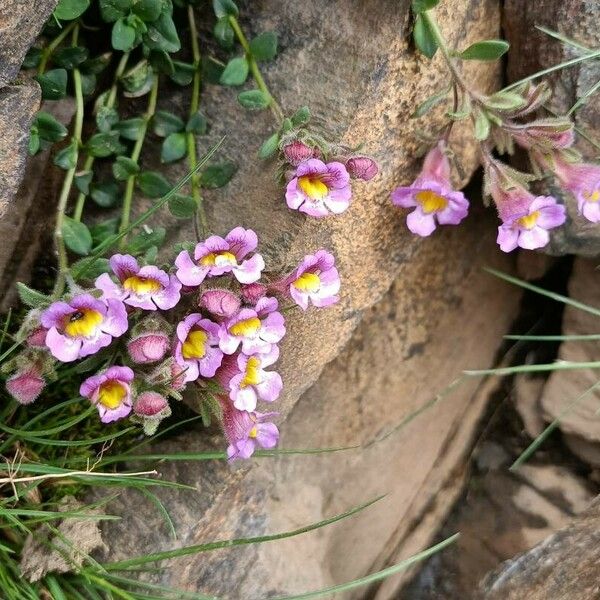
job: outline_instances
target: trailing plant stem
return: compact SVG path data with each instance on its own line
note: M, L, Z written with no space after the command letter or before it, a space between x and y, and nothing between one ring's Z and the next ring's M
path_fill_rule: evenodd
M58 36L43 49L39 66L38 67L37 74L42 74L44 73L49 59L56 49L64 40L69 33L74 29L77 24L77 21L71 21L68 25L64 27Z
M272 112L279 124L283 122L284 118L284 114L281 108L269 90L263 78L257 63L252 53L249 43L238 22L235 16L229 15L229 21L237 37L245 52L249 67L255 81L258 87L261 91L269 100L269 106Z
M77 155L74 166L68 170L63 181L57 207L57 214L54 232L54 241L56 250L58 257L58 271L53 292L53 297L59 297L63 294L68 270L68 260L66 248L63 235L64 217L69 196L77 167ZM76 141L77 147L76 154L77 154L81 143L81 138L84 114L84 104L81 75L79 69L73 68L73 81L75 93L76 105L75 121L72 139ZM78 25L73 30L72 45L76 47L78 36Z
M188 19L189 23L194 67L194 74L192 84L192 94L189 113L190 118L198 111L200 102L200 95L201 75L200 70L201 56L198 41L198 35L193 7L190 3L188 6ZM200 181L198 173L194 173L190 181L191 195L195 202L196 206L194 226L198 241L208 233L208 224L200 188ZM187 147L188 163L190 171L194 171L197 164L197 153L196 140L194 132L187 132Z
M145 114L141 131L136 141L130 158L137 163L139 159L146 135L149 123L154 115L156 109L159 77L156 74L150 93L147 110ZM136 177L135 173L127 179L126 188L123 204L119 233L123 233L129 227L130 217ZM127 237L125 234L121 240L120 244L121 250L125 248Z

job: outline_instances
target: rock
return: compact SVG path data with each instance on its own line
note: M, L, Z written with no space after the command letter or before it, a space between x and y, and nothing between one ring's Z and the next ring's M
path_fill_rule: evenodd
M545 379L538 377L532 377L525 374L518 374L514 380L514 404L517 411L523 422L524 428L528 435L533 439L542 433L546 425L543 416L540 404L540 400L546 383Z
M511 50L508 55L508 81L515 81L533 73L581 55L581 50L560 42L535 28L541 26L556 31L580 44L589 48L598 48L600 44L600 32L597 25L600 14L600 5L593 0L539 0L535 2L523 2L519 0L507 0L504 4L504 18L505 38L511 43ZM555 231L548 251L552 254L566 254L573 253L585 256L597 256L600 252L600 228L577 214L576 202L570 196L552 188L550 192L561 195L568 209L569 219L566 225ZM559 114L565 114L600 78L600 66L596 60L586 60L573 67L555 71L548 78L556 94L550 108ZM600 111L596 96L592 95L587 102L574 115L575 125L587 135L596 140L600 139ZM597 150L580 136L577 146L588 160L593 160L597 155Z
M597 498L588 510L569 525L546 539L530 550L506 562L482 581L477 599L482 600L561 600L589 600L600 597L600 503Z
M537 279L541 279L554 265L557 259L542 253L533 251L520 251L517 256L517 273L519 277L528 281L532 281Z
M26 2L19 0L2 0L2 12L0 16L0 88L6 86L16 78L26 53L37 37L57 4L59 0L33 0Z

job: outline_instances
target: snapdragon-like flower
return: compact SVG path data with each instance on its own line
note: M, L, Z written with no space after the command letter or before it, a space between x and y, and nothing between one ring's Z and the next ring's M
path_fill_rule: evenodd
M221 364L223 357L223 353L219 347L219 336L220 326L198 313L194 313L187 316L183 321L178 324L176 332L177 338L175 349L175 358L178 364L186 369L184 376L186 382L194 381L201 377L213 377L216 371Z
M110 265L119 282L114 282L106 272L101 275L95 281L96 287L102 291L104 298L116 298L130 306L147 310L167 310L174 307L180 300L181 283L174 275L170 275L157 267L151 265L140 267L136 259L130 255L115 254L110 259Z
M407 225L410 231L422 237L428 236L435 230L437 225L457 225L468 215L469 203L462 192L453 189L450 180L451 169L449 160L445 152L445 143L441 141L426 155L421 172L411 185L400 187L393 191L391 196L393 204L406 208L416 207L407 217Z
M112 366L102 373L87 378L80 387L80 394L90 400L97 408L102 422L109 423L124 418L130 413L132 408L131 391L131 383L134 378L134 373L129 367L121 366Z
M254 309L248 308L243 308L234 316L221 325L219 332L219 344L222 351L226 354L233 354L241 344L243 353L249 355L257 353L267 353L271 351L273 345L279 342L285 336L285 318L277 311L278 301L273 297L262 297L257 303Z
M335 265L335 259L333 255L322 248L314 254L305 256L296 270L283 281L288 289L290 296L303 310L307 309L310 303L317 307L327 307L339 301L338 293L341 285L338 271Z
M600 165L588 163L569 163L556 157L554 161L554 171L562 186L568 191L576 197L579 213L583 215L586 219L594 223L600 222Z
M46 345L54 357L63 362L69 362L95 353L110 344L113 338L121 336L127 329L128 325L127 314L124 304L118 299L110 298L100 301L89 294L81 294L68 301L59 301L52 304L41 314L41 324L48 330L46 336Z
M269 353L250 355L240 354L237 359L237 363L240 373L232 377L229 382L230 397L238 410L255 411L258 399L268 402L273 402L278 398L283 386L282 377L275 371L264 371L266 367L273 365L279 359L279 348L274 345Z
M228 290L222 289L214 289L203 292L199 300L199 306L219 318L227 318L232 316L241 308L241 300L239 296Z
M184 286L194 287L199 285L208 277L215 277L230 273L242 284L252 283L258 280L265 265L264 260L261 255L257 253L247 259L248 254L256 249L258 244L258 239L256 234L253 230L236 227L224 238L217 236L211 236L206 240L196 245L193 259L187 251L182 251L177 257L175 261L177 268L176 275Z
M229 444L227 450L228 460L247 459L255 452L257 446L266 449L275 447L279 438L279 431L276 425L267 420L278 413L265 413L240 411L226 398L220 398L222 410L224 432Z
M318 159L313 158L302 162L297 168L295 175L288 184L286 190L286 199L288 207L315 217L324 217L331 213L336 214L342 213L349 207L351 195L350 177L346 168L341 162L335 162L325 163Z
M139 364L145 364L155 362L162 359L165 355L170 346L169 336L165 333L161 331L148 331L140 334L131 339L127 345L127 350L130 357L133 362Z
M46 383L39 368L34 365L30 365L18 371L6 380L6 389L11 396L21 404L26 405L30 404L38 398L44 388Z

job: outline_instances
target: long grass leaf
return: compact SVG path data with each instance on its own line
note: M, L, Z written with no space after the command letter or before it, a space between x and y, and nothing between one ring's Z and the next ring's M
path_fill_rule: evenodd
M536 25L535 24L535 28L549 36L560 41L565 44L573 47L585 52L589 53L593 51L593 50L560 33L550 29L544 26Z
M501 376L505 376L518 373L549 372L563 370L596 369L600 369L600 362L578 362L558 361L554 363L544 364L521 365L510 367L497 368L478 370L470 370L464 371L465 376L476 377L488 375Z
M512 334L503 336L506 340L536 341L546 341L550 342L559 341L600 341L600 334L570 335L520 335Z

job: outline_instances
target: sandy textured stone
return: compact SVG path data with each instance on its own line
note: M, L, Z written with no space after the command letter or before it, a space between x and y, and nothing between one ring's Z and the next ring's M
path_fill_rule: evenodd
M508 56L508 81L514 81L523 77L581 55L581 50L562 43L537 30L535 26L544 26L561 34L588 48L600 48L600 31L598 27L600 16L600 4L594 0L537 0L531 3L520 0L507 0L504 4L504 23L505 36L512 46ZM548 250L551 254L563 254L574 253L586 256L597 256L600 252L600 228L577 214L577 206L573 198L565 194L564 199L568 209L569 219L567 225L556 231ZM557 71L548 77L556 94L550 107L559 114L565 114L600 78L600 65L597 60L587 60L573 67ZM576 125L597 142L600 138L600 111L596 92L574 115ZM577 146L588 159L595 159L599 151L580 137ZM550 189L552 193L561 195L558 189Z
M537 377L531 377L525 374L519 374L514 381L514 390L513 399L515 407L523 422L524 429L532 439L536 438L544 429L546 425L543 416L543 411L539 403L547 380Z

